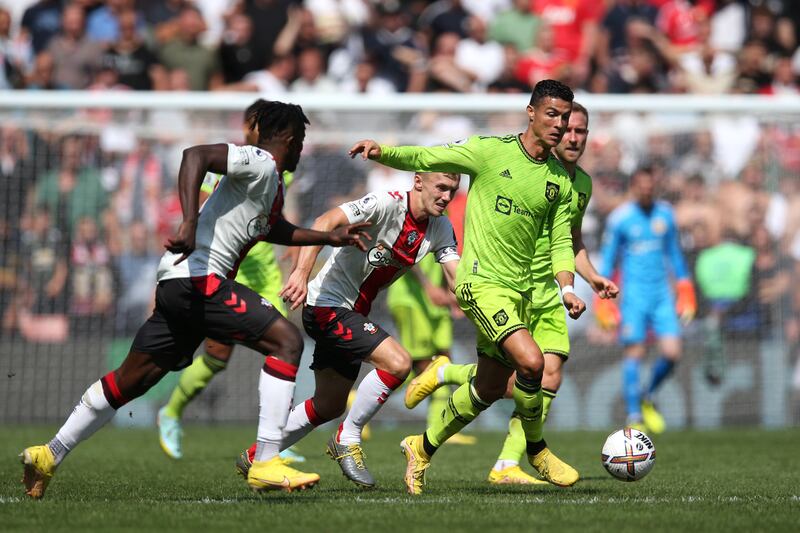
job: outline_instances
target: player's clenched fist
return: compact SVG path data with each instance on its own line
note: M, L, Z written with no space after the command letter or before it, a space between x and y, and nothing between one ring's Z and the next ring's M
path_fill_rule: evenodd
M563 303L569 315L572 319L576 319L580 317L582 313L586 310L586 306L585 302L573 293L568 293L563 295Z
M176 265L186 259L194 251L197 222L185 221L180 225L176 234L172 237L167 239L167 243L164 245L167 250L176 254L183 254L173 263Z
M351 158L355 158L358 154L362 154L362 158L365 160L370 159L376 159L380 157L381 153L381 149L379 144L373 140L362 140L355 143L348 152Z

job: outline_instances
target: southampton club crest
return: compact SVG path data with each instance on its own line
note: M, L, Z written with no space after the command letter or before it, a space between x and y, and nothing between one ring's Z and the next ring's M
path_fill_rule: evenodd
M364 324L364 331L372 335L376 333L377 332L377 328L376 327L373 323L369 322L368 322Z
M578 200L577 204L579 211L584 211L586 207L587 203L587 194L579 191L578 196Z
M406 241L407 247L412 247L419 237L419 233L415 230L412 230L408 235Z
M261 236L266 236L269 232L271 228L268 215L262 213L251 219L248 224L247 229L248 236L252 239Z
M560 190L560 186L553 182L548 181L546 185L545 196L548 201L551 202L555 201L558 196Z

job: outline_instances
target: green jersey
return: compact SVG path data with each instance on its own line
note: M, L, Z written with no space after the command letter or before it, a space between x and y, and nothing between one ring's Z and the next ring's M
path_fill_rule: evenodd
M390 308L405 307L423 308L425 313L432 317L449 316L449 308L445 306L437 306L431 303L423 286L413 272L409 271L391 284L387 291L387 304ZM440 265L435 259L434 254L428 254L416 265L432 285L442 287L444 280L444 274Z
M462 257L457 270L457 284L486 281L521 292L529 292L535 284L532 269L536 240L545 225L550 227L550 249L553 272L574 271L574 262L569 215L572 188L568 174L552 154L546 161L536 161L523 147L520 134L500 137L473 136L464 141L436 147L407 146L403 147L381 146L380 163L398 169L412 171L461 173L471 176L465 219L465 241Z
M535 282L532 300L534 308L544 308L556 305L561 303L558 287L553 276L550 255L549 229L545 227L536 244L536 251L532 267ZM572 180L573 196L570 205L570 223L572 229L581 227L584 215L592 194L592 183L591 178L582 168L577 167L574 179Z

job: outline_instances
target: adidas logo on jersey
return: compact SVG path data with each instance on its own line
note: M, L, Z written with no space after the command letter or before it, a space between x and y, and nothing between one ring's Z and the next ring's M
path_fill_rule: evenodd
M510 169L506 169L501 172L500 171L500 176L508 179L512 179L512 176L509 170Z

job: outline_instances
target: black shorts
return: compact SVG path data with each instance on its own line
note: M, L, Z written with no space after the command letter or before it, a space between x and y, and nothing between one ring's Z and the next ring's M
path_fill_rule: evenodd
M206 337L227 344L239 343L250 344L260 339L264 331L277 319L282 316L267 300L252 290L232 280L215 275L199 278L183 278L164 280L158 284L156 292L156 305L152 315L138 331L132 345L132 350L152 354L162 367L174 370L185 367L191 362L194 352Z
M365 358L369 357L378 345L390 336L386 331L363 315L352 310L342 307L325 307L305 306L303 312L303 323L305 331L316 343L310 368L316 370L331 368L346 378L353 380L357 378L361 363Z

